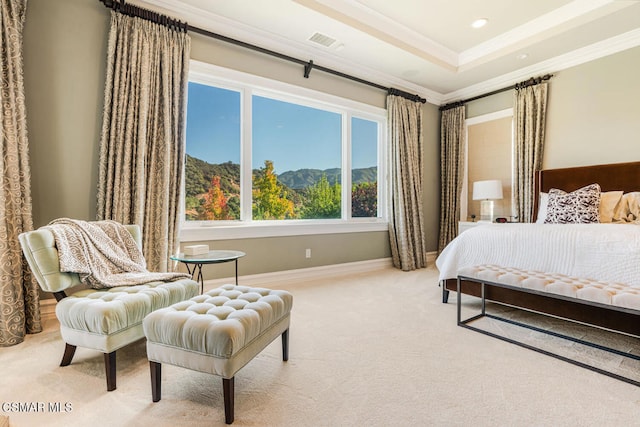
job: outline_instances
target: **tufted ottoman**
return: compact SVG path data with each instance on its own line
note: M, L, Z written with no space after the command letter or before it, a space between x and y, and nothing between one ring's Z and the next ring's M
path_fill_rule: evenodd
M187 299L197 294L199 290L197 282L189 279L182 279L172 282L150 282L142 285L122 286L99 290L91 289L80 290L59 301L56 306L56 316L59 320L61 336L65 342L99 350L105 353L109 353L143 337L142 322L145 316L153 311Z
M283 361L288 361L288 332L293 298L290 292L233 285L229 284L149 314L143 321L144 332L147 338L147 354L150 364L153 402L161 400L161 364L165 363L223 377L223 388L226 424L231 424L234 419L234 375L278 336L282 336Z

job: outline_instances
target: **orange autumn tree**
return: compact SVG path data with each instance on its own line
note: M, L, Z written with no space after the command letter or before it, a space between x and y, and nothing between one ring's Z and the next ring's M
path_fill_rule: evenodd
M204 220L230 220L231 218L228 204L228 200L221 188L219 176L213 176L212 178L211 185L208 191L204 196L203 210Z

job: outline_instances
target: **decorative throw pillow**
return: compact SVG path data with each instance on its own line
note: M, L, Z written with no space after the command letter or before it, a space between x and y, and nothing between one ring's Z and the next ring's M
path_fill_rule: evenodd
M541 224L545 222L546 217L547 213L548 199L548 193L544 192L540 192L539 196L538 211L536 218L536 223Z
M601 194L599 211L601 223L608 223L612 222L614 214L616 207L619 203L623 195L623 191L610 191L606 192L602 192Z
M598 184L592 184L569 193L556 189L550 189L545 224L591 223L599 223L600 187Z
M631 223L640 222L640 192L631 192L623 195L616 207L613 214L613 222L629 222Z

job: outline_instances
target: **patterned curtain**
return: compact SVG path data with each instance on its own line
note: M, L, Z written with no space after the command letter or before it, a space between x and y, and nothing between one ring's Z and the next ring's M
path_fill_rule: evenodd
M535 171L541 168L543 155L548 83L544 82L533 85L525 81L526 87L516 86L514 105L514 129L515 137L514 162L515 166L514 175L514 206L519 222L532 222L533 216Z
M26 333L36 333L42 330L40 315L38 286L30 273L23 257L18 239L19 234L33 229L30 183L30 173L28 148L22 53L23 31L26 9L26 0L0 0L0 112L2 119L0 130L2 157L0 164L1 183L0 190L0 346L10 346L22 342Z
M169 271L169 257L177 248L182 195L182 184L185 152L185 117L190 41L186 33L138 18L112 11L108 47L108 59L100 153L98 192L98 219L110 219L123 223L139 224L143 232L143 250L149 271Z
M460 217L460 196L462 188L464 160L466 110L464 104L456 107L442 111L441 121L441 197L440 226L438 252L442 251L448 243L458 235L458 224Z
M387 100L390 158L389 213L389 231L393 263L395 267L407 271L426 267L426 251L423 227L422 198L422 146L423 142L422 129L422 110L420 102L412 101L396 95L388 95Z

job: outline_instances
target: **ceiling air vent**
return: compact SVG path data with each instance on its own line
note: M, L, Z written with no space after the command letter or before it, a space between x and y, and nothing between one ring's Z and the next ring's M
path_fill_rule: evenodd
M310 41L321 45L325 47L329 47L334 44L337 40L333 38L318 32L315 32L308 40Z

